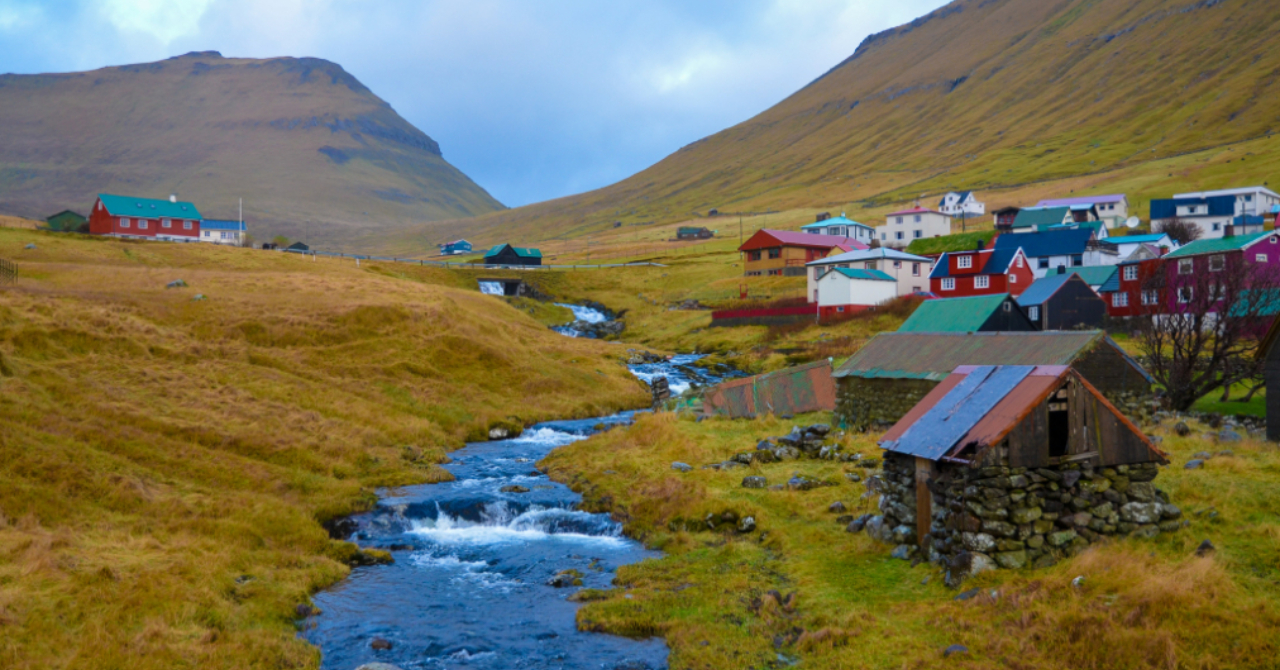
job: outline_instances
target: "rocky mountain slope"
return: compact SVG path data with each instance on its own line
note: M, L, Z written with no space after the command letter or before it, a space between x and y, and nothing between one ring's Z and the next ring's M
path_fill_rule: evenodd
M1280 65L1280 15L1268 0L957 0L931 14L866 39L849 58L785 100L748 121L693 143L631 178L597 191L508 211L463 224L483 239L485 230L545 237L603 229L616 220L674 222L715 207L722 212L819 207L875 210L954 188L1009 191L1049 181L1093 175L1103 177L1069 187L1114 188L1120 170L1133 201L1184 189L1266 180L1279 166L1248 157L1227 167L1228 153L1206 170L1167 162L1193 152L1269 136L1276 126Z
M439 145L335 63L313 58L237 59L203 51L152 63L65 74L0 75L0 123L5 139L0 144L0 213L40 218L69 207L86 213L99 191L160 198L175 193L195 203L209 218L234 218L242 196L251 232L260 239L279 233L296 239L310 233L311 241L339 246L358 245L361 236L424 221L472 216L504 209L500 203L443 158Z

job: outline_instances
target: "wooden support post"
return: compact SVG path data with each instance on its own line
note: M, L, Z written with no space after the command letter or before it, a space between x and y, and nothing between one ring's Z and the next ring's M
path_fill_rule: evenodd
M935 472L935 463L927 459L916 457L916 493L917 541L922 556L927 555L926 546L927 537L930 532L932 523L932 495L928 486Z

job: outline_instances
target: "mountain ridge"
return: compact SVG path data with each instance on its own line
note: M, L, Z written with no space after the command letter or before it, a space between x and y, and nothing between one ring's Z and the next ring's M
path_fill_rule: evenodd
M471 216L504 209L498 201L444 159L439 143L398 115L393 108L337 63L312 57L226 58L216 51L191 52L157 62L108 67L86 72L28 75L0 74L0 126L13 130L14 139L0 147L0 207L10 214L38 218L63 209L87 209L98 192L116 192L147 197L164 197L173 191L219 217L229 215L243 196L251 232L260 238L278 234L339 246L355 244L366 235L426 221Z

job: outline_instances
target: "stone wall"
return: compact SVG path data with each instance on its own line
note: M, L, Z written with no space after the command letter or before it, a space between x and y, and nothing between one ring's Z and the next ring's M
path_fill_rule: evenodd
M837 423L849 430L865 431L875 426L890 426L895 423L930 392L938 383L920 379L892 379L849 377L837 378L837 394L834 418Z
M978 572L998 568L1046 567L1079 553L1092 543L1110 536L1153 537L1162 532L1173 532L1182 527L1181 512L1153 482L1158 472L1155 462L1102 468L1076 463L1050 468L975 467L941 464L931 478L932 519L924 548L917 544L916 459L888 452L879 484L881 515L868 520L864 528L878 540L895 545L894 556L932 561L947 567L947 582L953 585Z

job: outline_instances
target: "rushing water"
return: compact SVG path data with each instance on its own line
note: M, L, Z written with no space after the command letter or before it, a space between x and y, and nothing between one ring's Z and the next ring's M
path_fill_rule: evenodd
M560 306L570 309L574 316L574 322L565 325L552 327L552 330L569 337L578 337L589 336L580 329L579 323L592 324L602 323L610 319L603 311L588 306L563 303L554 303Z
M350 539L363 546L389 549L396 561L389 565L356 568L348 579L313 598L322 613L308 619L304 637L322 649L324 670L353 670L361 664L380 661L411 670L430 668L612 670L660 669L666 666L667 648L661 639L636 640L576 630L576 605L566 599L579 588L555 588L546 583L557 572L574 568L583 574L583 588L610 588L617 567L659 555L621 535L621 526L604 514L592 514L576 509L581 497L535 470L535 463L555 448L590 436L599 426L629 423L633 414L628 412L608 417L537 424L515 439L470 444L451 454L452 462L444 466L457 478L452 482L408 487L385 493L374 510L349 519ZM632 371L645 382L666 375L674 394L694 383L714 383L718 378L691 365L700 357L685 355L666 362L632 366ZM391 648L376 650L369 645L377 637L391 642ZM587 312L590 308L568 305L582 321ZM525 493L501 491L512 484L529 490Z
M478 283L481 293L489 295L504 296L504 288L502 282L492 281L479 281Z

